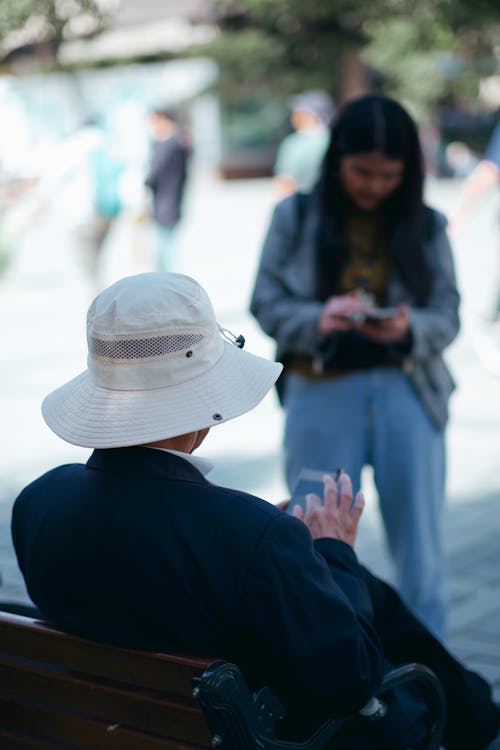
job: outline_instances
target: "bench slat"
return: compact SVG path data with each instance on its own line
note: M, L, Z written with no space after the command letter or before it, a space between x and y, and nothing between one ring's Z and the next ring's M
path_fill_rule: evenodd
M22 736L12 733L0 726L0 750L74 750L73 747L68 745L62 746L58 744L57 746L52 743L48 743L38 738Z
M8 686L9 691L32 701L56 705L76 713L87 714L110 723L125 724L138 730L181 739L190 742L203 745L209 743L209 733L199 708L178 701L174 702L158 695L127 691L121 685L114 687L82 679L72 674L49 669L43 670L32 664L10 663L0 661L0 685Z
M75 750L113 750L118 747L123 750L178 750L180 746L179 741L136 732L123 726L109 725L109 723L65 713L49 707L17 702L13 702L12 696L0 694L0 725L3 732L14 733L20 743L24 734L26 744L29 738L36 737L44 743L41 747L50 747L45 743L50 740L60 743L64 747L70 747ZM203 750L199 745L183 744L184 750ZM2 735L0 731L0 748L3 747L1 740ZM27 743L26 747L38 747ZM6 743L5 748L11 748Z
M0 651L50 663L90 675L133 684L138 687L169 692L189 698L192 692L191 680L193 676L199 676L209 664L216 660L195 657L153 653L137 650L129 650L76 637L62 632L43 622L20 616L1 612L0 621Z

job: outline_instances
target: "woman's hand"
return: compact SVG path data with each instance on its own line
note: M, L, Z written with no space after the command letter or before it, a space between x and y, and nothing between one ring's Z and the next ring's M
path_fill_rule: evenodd
M321 335L327 335L335 331L344 331L354 329L356 316L366 316L372 308L362 300L363 290L357 290L348 294L335 296L330 297L325 303L320 316L318 324L318 328Z
M374 322L367 322L369 321L355 323L352 328L367 338L375 342L382 344L394 344L403 343L408 336L410 331L409 318L409 309L407 305L402 305L397 308L395 317L378 320Z

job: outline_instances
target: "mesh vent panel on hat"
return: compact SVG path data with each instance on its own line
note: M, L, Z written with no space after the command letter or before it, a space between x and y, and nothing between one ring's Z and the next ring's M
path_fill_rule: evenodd
M108 359L118 360L148 359L166 356L187 350L200 342L205 337L201 334L188 333L182 334L165 335L147 338L114 340L106 340L91 336L91 353L94 358L103 360Z

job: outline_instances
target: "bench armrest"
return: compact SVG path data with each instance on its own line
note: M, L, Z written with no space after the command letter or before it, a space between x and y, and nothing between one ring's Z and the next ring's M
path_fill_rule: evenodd
M383 694L400 685L410 682L417 682L422 689L427 699L431 712L432 720L428 750L439 750L445 723L446 715L445 698L441 683L432 670L422 664L410 663L395 668L386 674L377 692L377 697L383 697Z
M240 670L236 665L224 662L214 662L201 677L193 679L193 695L199 702L212 735L212 746L228 750L322 750L351 717L326 721L306 742L297 743L277 739L274 724L285 716L285 710L267 686L254 693L250 691ZM384 693L408 681L417 681L423 688L431 706L432 724L428 750L439 750L445 717L444 698L440 683L431 670L419 664L408 664L397 668L386 674L377 693L377 697L383 697Z

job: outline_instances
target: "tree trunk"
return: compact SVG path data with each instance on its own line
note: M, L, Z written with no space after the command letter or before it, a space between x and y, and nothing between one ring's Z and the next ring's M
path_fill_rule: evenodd
M343 44L341 48L340 57L340 103L364 94L368 91L368 82L366 72L360 57L360 48L351 44Z

